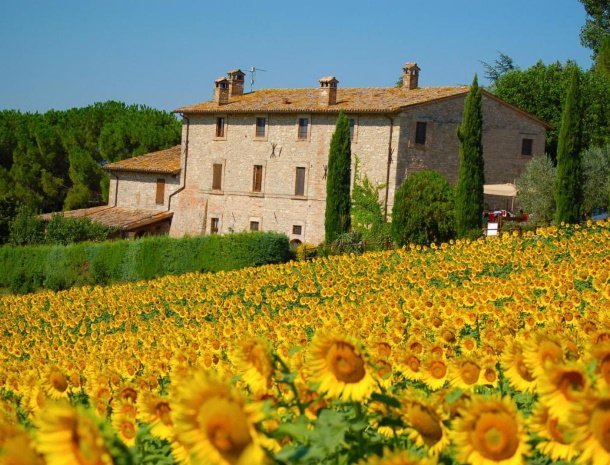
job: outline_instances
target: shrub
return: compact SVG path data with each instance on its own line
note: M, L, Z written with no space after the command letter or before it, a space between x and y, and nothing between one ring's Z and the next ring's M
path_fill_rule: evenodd
M57 290L66 289L75 285L100 284L147 279L172 274L179 274L192 271L208 271L213 272L288 261L292 257L286 235L275 233L252 232L239 234L190 237L179 239L158 236L131 241L115 241L99 243L85 243L66 245L43 245L23 247L0 246L0 287L8 288L13 292L30 292L42 287Z
M525 167L525 169L517 181L517 199L521 208L529 214L532 224L541 225L549 225L552 220L555 208L554 191L556 169L548 156L536 156L529 161Z
M298 245L296 249L296 260L301 261L309 260L316 257L317 253L317 247L313 244L307 243L303 243Z
M46 226L46 232L45 239L47 243L54 244L61 244L66 245L72 243L87 241L94 241L98 242L108 239L110 235L116 231L98 223L93 222L88 218L67 218L60 214L54 214Z
M25 206L21 206L18 210L16 216L10 224L10 231L9 240L10 244L19 246L22 245L28 245L39 244L44 241L44 223L36 217L36 213L31 209Z
M391 230L394 241L401 246L411 243L420 244L428 244L432 242L444 242L454 237L455 231L454 198L453 190L444 177L435 171L425 170L411 174L396 192L392 213L392 223Z

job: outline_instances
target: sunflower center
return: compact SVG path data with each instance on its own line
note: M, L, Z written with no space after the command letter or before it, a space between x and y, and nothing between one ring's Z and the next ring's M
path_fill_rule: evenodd
M524 361L524 357L520 354L516 356L515 365L517 371L522 378L527 381L530 382L534 381L535 379L534 375L531 372L526 365Z
M247 420L243 411L239 405L228 399L214 397L205 402L201 407L199 420L202 428L209 442L218 452L224 459L230 463L236 463L244 451L252 441Z
M431 376L437 379L442 379L445 375L447 371L447 367L446 366L443 362L439 361L433 361L430 367L430 372Z
M407 364L412 371L414 372L418 372L421 364L420 360L416 357L412 356L408 358Z
M171 417L171 409L168 403L164 402L157 404L156 409L157 416L162 423L169 426L173 424Z
M598 403L591 416L590 423L590 431L592 431L594 437L605 450L606 452L610 452L610 400L604 400Z
M96 465L104 463L103 458L104 455L103 444L96 427L89 419L79 418L74 425L72 431L72 448L76 462L80 465Z
M485 413L480 416L471 435L474 448L483 456L488 459L498 461L509 459L514 456L519 446L518 427L515 419L506 413L500 412Z
M127 439L130 440L136 437L136 431L135 426L133 422L128 420L126 420L121 422L120 427L121 434Z
M266 350L259 344L255 344L251 349L248 355L248 361L253 365L257 372L264 376L271 372L271 365L268 358Z
M49 380L54 389L60 392L64 392L68 386L68 382L65 376L61 373L55 370L50 376Z
M490 383L494 383L497 379L497 374L495 370L490 368L487 368L484 373L484 377L486 381Z
M561 347L556 343L552 341L548 340L544 340L539 344L538 350L543 367L545 366L557 364L563 360L563 351Z
M440 424L440 420L436 414L428 408L419 404L415 404L409 411L408 419L410 424L420 435L425 444L430 447L437 443L443 437L443 432Z
M137 398L137 391L134 389L130 387L126 387L121 391L120 396L123 399L129 400L134 403L136 402Z
M479 377L481 370L479 366L474 363L470 361L465 361L467 362L462 363L460 372L462 380L469 385L476 383Z
M585 386L585 380L583 374L577 371L569 371L562 374L559 379L557 384L560 391L567 400L571 401L575 400L577 394L583 390Z
M351 344L344 342L335 342L329 350L327 356L328 365L334 376L340 381L346 383L357 383L365 377L365 367L363 358L359 355Z
M560 427L559 422L557 418L549 418L547 424L547 428L550 435L553 441L563 444L567 444L566 439L565 441L564 433Z

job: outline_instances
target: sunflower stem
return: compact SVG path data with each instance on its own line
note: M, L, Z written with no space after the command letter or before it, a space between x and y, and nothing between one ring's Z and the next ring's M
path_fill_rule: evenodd
M293 381L288 377L284 376L284 380L280 379L279 378L278 382L288 385L293 393L299 412L302 416L305 412L305 409L303 405L300 400L297 388ZM290 375L291 371L287 365L283 360L278 354L274 353L273 356L274 360L280 364L282 375Z

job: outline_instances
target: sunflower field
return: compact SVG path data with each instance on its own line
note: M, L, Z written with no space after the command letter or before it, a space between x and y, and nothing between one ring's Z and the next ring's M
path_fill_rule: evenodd
M241 465L274 464L397 465L420 464L610 464L610 222L599 222L485 239L321 259L208 274L169 276L152 281L0 297L0 464L94 465L127 464Z

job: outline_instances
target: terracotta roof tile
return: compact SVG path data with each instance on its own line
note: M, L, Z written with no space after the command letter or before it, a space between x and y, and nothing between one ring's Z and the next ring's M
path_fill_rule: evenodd
M396 112L404 107L463 94L469 91L469 86L459 86L455 87L444 87L422 88L410 90L399 88L341 88L337 90L337 103L330 106L323 106L319 104L319 88L293 89L266 89L231 97L229 103L220 105L214 101L203 102L195 105L178 108L175 112L190 114L197 113L217 113L221 112L234 113L292 113L305 112L336 113L342 110L349 113L369 113Z
M110 171L148 172L149 173L170 174L174 175L180 173L180 164L181 146L178 145L171 148L123 160L113 163L105 165L104 169Z
M126 231L145 225L164 220L173 216L173 212L169 211L165 211L138 209L108 206L99 206L97 207L45 214L39 216L42 220L47 221L51 220L52 215L57 213L67 218L82 218L86 217L93 221L104 225Z

